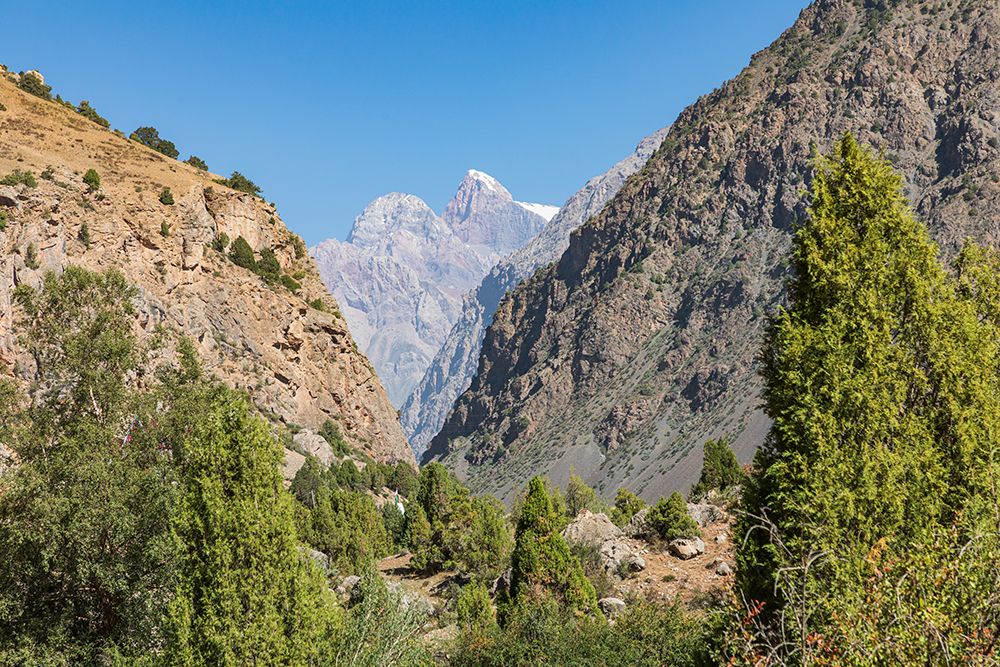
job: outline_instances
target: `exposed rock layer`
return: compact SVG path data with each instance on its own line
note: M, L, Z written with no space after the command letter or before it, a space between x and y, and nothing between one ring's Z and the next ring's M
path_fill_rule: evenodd
M0 206L8 215L7 229L0 231L0 372L31 373L31 363L19 349L10 290L19 283L39 284L45 272L74 264L97 270L116 267L140 290L138 326L147 334L162 324L191 337L207 370L249 393L262 412L286 422L317 428L328 418L335 419L350 442L379 459L414 460L394 412L368 360L357 349L332 297L326 292L311 259L295 247L301 243L284 225L271 204L213 183L212 176L103 129L63 106L29 96L0 78L0 98L7 111L0 111L0 176L17 169L33 171L38 187L4 187L0 193ZM281 286L272 287L210 246L219 233L244 237L256 252L270 247L285 270L303 285L296 294ZM101 175L101 189L90 193L81 176L92 167ZM164 187L171 188L176 203L168 206L158 201ZM319 299L329 312L311 308L307 303Z
M968 235L995 244L1000 232L998 193L1000 66L1000 6L994 1L870 3L859 0L820 0L803 11L796 23L734 78L681 113L659 150L600 214L574 232L560 260L523 283L501 303L485 336L476 376L428 450L466 478L474 489L508 496L534 474L549 473L555 483L564 483L571 465L608 496L620 485L635 489L648 499L691 485L700 470L702 445L707 438L732 435L739 458L747 462L769 428L758 407L760 383L755 364L768 311L782 303L792 228L804 216L811 157L848 131L883 151L902 173L910 200L948 256Z

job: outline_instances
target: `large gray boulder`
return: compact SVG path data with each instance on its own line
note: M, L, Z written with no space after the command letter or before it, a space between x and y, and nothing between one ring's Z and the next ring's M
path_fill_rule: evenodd
M328 466L337 459L329 443L321 436L308 429L303 429L293 437L293 441L297 450L303 454L315 456L322 464Z
M668 548L671 554L683 560L688 560L696 557L704 553L705 549L705 545L701 539L696 537L692 539L675 539L669 543Z
M588 510L584 509L577 516L562 532L563 537L572 542L584 544L600 545L609 540L617 539L623 536L622 530L617 527L604 513L593 513Z
M631 573L642 571L646 568L646 563L639 551L631 543L624 539L612 539L603 543L600 548L600 553L603 565L607 572L620 576L625 576Z
M704 503L687 503L687 509L689 516L697 522L700 527L704 527L711 524L724 520L726 516L723 510L714 504Z

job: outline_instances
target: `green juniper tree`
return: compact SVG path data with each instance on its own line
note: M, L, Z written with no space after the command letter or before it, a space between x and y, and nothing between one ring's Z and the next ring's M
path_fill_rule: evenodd
M790 307L777 313L770 326L763 356L765 409L774 423L746 486L740 532L749 538L738 551L738 591L751 607L752 624L738 626L734 652L751 661L762 657L810 665L831 655L844 664L931 664L985 657L990 636L996 636L998 569L996 563L998 526L997 473L1000 430L997 329L983 310L996 309L995 301L965 297L937 260L935 247L907 207L899 179L889 166L847 136L819 163L813 184L809 219L796 231L793 253L795 276L789 286ZM966 292L986 294L996 283L970 249L961 264Z

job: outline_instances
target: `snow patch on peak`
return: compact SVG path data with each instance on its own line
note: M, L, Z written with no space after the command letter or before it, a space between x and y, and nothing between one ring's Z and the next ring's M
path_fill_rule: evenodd
M469 169L465 177L481 182L486 188L495 192L500 192L505 189L495 178L484 172L474 169Z
M515 201L515 204L541 217L548 223L559 211L560 207L549 205L534 203Z

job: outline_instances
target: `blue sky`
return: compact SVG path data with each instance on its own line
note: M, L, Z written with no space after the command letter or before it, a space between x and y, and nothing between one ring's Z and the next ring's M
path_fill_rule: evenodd
M589 0L486 2L201 2L177 0L171 3L7 3L1 61L13 70L39 68L57 93L75 102L86 98L117 127L128 132L141 125L154 125L186 155L199 154L219 174L239 170L261 185L288 225L312 244L330 236L345 237L354 218L368 201L388 191L410 191L441 211L467 169L477 168L496 176L518 199L559 205L589 178L625 156L643 136L671 122L680 110L733 75L792 23L807 0L738 0L593 2Z

